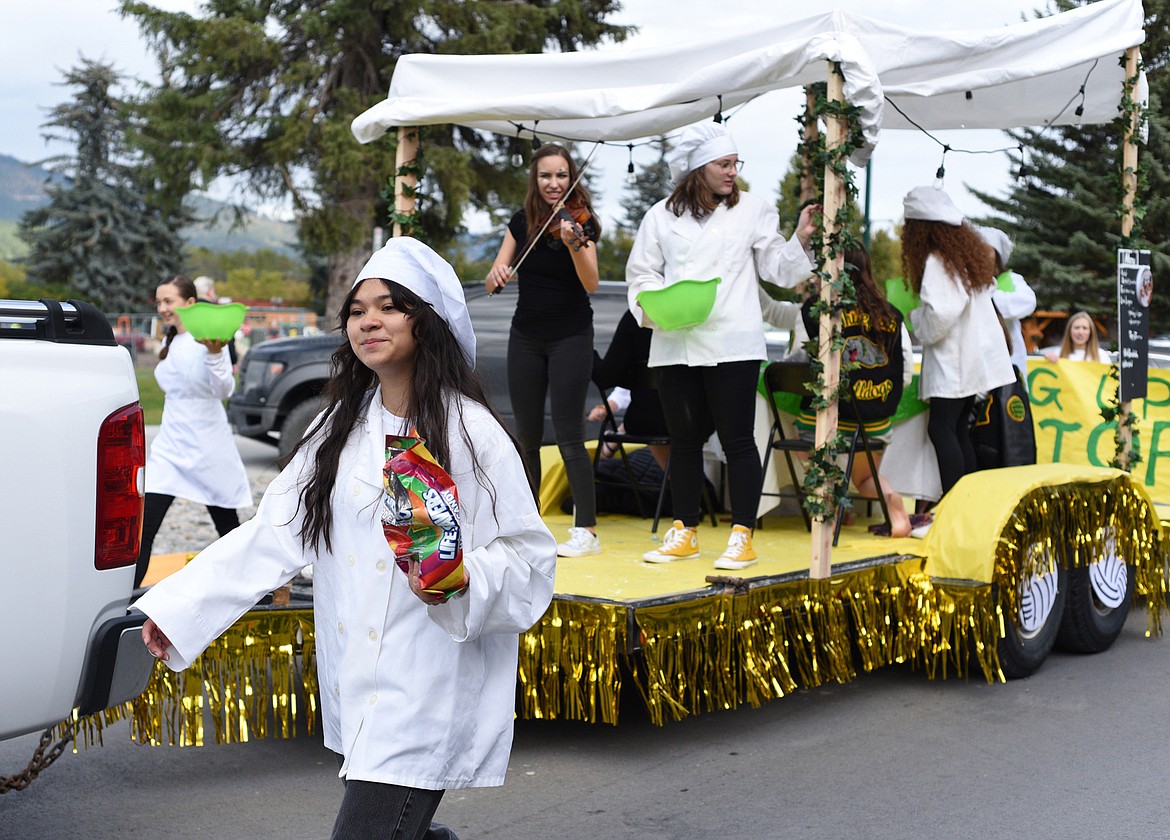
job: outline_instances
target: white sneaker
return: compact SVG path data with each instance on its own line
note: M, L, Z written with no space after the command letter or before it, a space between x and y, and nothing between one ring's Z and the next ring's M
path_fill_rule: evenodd
M596 534L583 527L570 527L569 532L569 540L557 546L557 555L561 557L577 557L601 553L600 540Z
M680 560L694 559L700 556L696 529L686 527L680 520L675 520L671 528L667 531L659 548L643 553L643 560L652 563L664 564Z

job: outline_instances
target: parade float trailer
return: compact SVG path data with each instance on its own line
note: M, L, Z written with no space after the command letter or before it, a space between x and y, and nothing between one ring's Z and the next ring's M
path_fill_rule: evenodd
M793 691L894 663L911 663L931 678L974 675L993 681L1033 673L1057 642L1076 651L1104 651L1117 636L1134 601L1147 609L1147 635L1159 635L1167 582L1164 527L1152 500L1157 478L1106 466L1097 449L1054 456L1052 435L1069 431L1037 421L1040 460L1063 461L966 475L938 505L926 540L873 537L862 523L844 529L834 549L831 521L815 521L809 535L800 516L767 517L754 542L762 561L744 578L713 578L704 560L653 568L639 561L651 535L645 519L603 517L604 555L559 561L555 600L542 620L521 638L517 712L521 717L617 723L622 692L636 691L655 724L717 709L759 705ZM671 132L779 89L825 82L830 109L825 121L828 151L845 148L860 165L887 129L1001 128L1110 122L1128 114L1125 127L1126 229L1131 230L1142 81L1137 50L1143 39L1144 13L1138 0L1105 0L1061 14L992 30L924 32L835 11L787 23L762 22L750 31L668 49L620 49L564 54L501 56L407 55L398 60L388 99L354 120L354 133L364 143L397 130L397 219L413 210L420 125L452 123L520 138L620 144ZM157 668L152 686L133 707L134 737L156 743L202 743L208 713L218 742L292 733L300 716L315 719L312 611L294 590L288 603L261 606L246 615L186 673ZM838 210L847 203L840 167L825 167L823 277L837 278L841 262L831 243ZM818 414L818 443L836 431L835 405ZM1152 417L1167 399L1121 404L1121 411ZM544 507L553 530L567 526L549 498ZM1124 464L1135 442L1123 435L1118 450ZM826 388L838 373L826 353ZM1077 428L1102 426L1089 411ZM1149 446L1170 423L1158 419Z

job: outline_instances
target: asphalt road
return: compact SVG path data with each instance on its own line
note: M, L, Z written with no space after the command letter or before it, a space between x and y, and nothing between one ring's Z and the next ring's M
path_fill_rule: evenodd
M1145 613L1136 613L1111 651L1093 657L1055 654L1032 679L990 686L980 680L932 682L908 668L887 668L849 683L800 692L762 707L710 714L658 728L632 713L617 727L557 722L519 721L508 779L503 788L448 792L436 816L466 839L495 838L514 840L625 838L680 840L758 838L1170 838L1167 799L1170 639L1145 639ZM130 742L124 722L109 731L105 747L64 756L26 791L0 796L0 839L139 838L243 840L327 837L341 792L332 758L316 737L199 748L142 747ZM0 773L23 767L35 744L35 735L0 744Z

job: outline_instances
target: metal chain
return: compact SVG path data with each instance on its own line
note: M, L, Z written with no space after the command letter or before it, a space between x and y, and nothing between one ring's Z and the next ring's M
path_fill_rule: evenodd
M47 749L52 741L53 732L56 727L50 727L42 733L37 747L28 765L23 771L8 777L0 777L0 794L22 790L28 787L35 778L61 756L66 746L73 739L73 723L69 721L67 734L46 753Z

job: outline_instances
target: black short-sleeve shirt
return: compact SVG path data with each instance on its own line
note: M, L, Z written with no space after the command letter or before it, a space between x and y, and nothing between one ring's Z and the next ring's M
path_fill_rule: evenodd
M518 271L519 287L517 306L512 323L516 330L532 338L545 340L578 333L591 326L593 314L588 295L577 274L569 248L550 246L548 235L542 235L541 239L522 262ZM508 228L517 243L517 259L527 247L527 222L523 211L519 211L510 220Z

